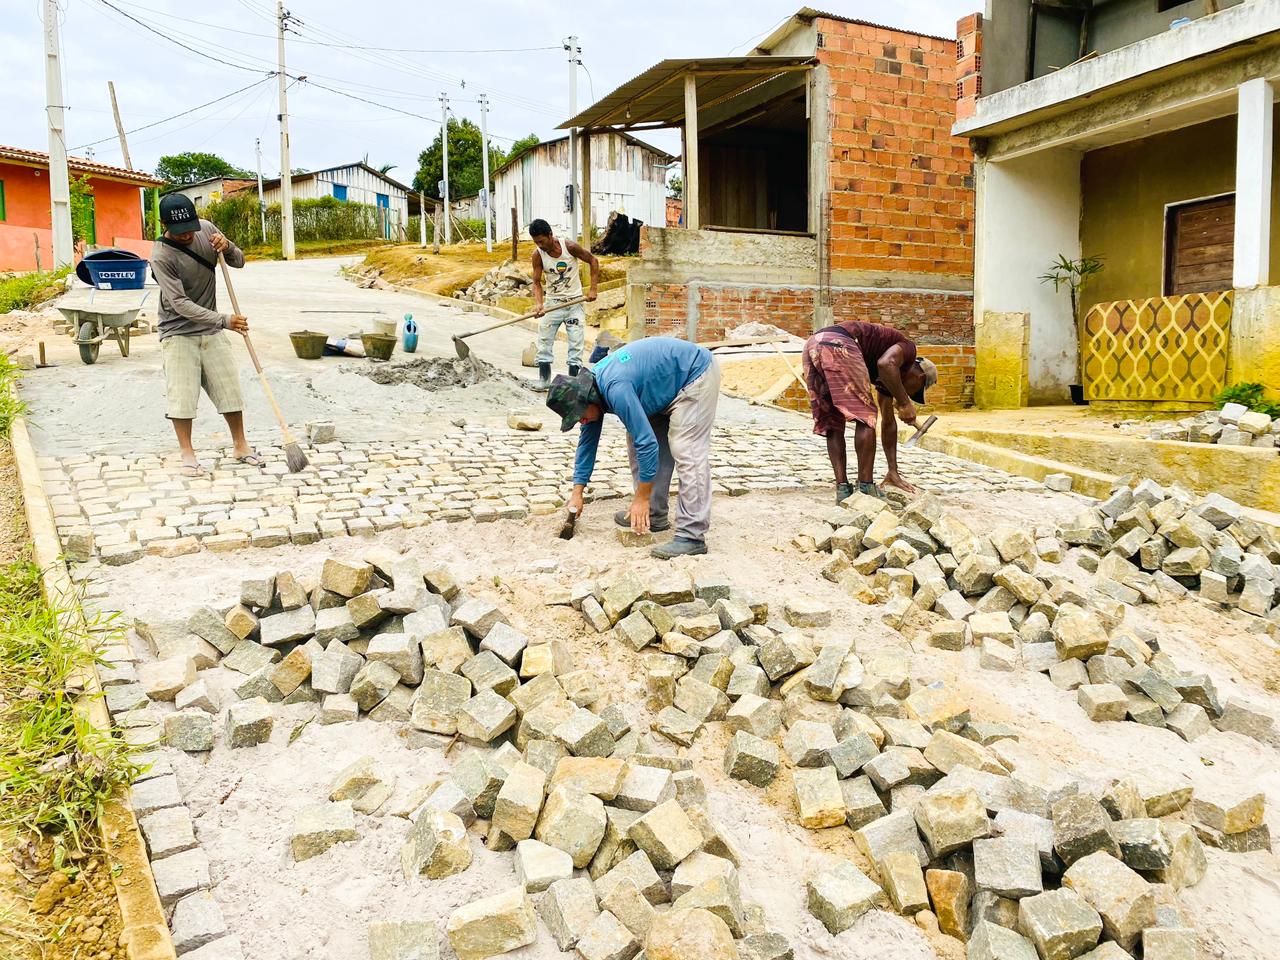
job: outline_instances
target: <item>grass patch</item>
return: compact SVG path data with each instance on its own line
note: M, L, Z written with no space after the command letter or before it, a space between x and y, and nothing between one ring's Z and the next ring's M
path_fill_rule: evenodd
M14 420L26 412L27 404L17 396L16 383L21 374L19 369L9 356L0 353L0 438L8 438Z
M25 558L0 568L0 722L0 825L51 835L59 846L77 850L93 847L93 830L85 830L97 819L103 803L135 777L139 768L130 760L127 745L95 727L67 688L70 680L94 664L89 633L112 629L111 623L95 620L76 628L79 617L61 616L44 599L39 568Z
M0 277L0 314L21 309L30 309L52 298L63 290L62 281L70 274L71 267L64 267L53 273L33 272Z
M65 615L49 606L43 594L40 570L27 558L0 565L0 834L13 830L37 831L54 838L55 851L93 847L94 831L85 829L97 819L104 801L138 774L125 744L93 726L86 710L79 708L67 685L96 663L91 635L113 629L109 621ZM0 355L0 438L8 438L13 421L25 408L13 389L19 371L6 356Z

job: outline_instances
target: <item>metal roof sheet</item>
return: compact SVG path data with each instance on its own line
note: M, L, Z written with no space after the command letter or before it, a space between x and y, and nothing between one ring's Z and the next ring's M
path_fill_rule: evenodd
M164 181L144 172L99 163L83 158L68 157L68 166L71 171L134 183L140 186L162 186ZM49 163L49 155L42 152L7 146L0 146L0 161L7 160L30 165L34 164L47 167Z
M664 60L622 85L582 112L559 125L560 130L573 127L586 128L643 123L661 123L673 126L684 121L683 77L690 73L697 77L699 105L703 107L727 100L783 73L811 67L817 63L816 58L807 56L742 56L738 57L677 59Z

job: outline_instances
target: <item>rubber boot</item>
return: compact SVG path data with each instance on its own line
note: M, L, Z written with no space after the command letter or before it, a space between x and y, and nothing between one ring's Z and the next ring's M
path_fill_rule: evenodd
M539 379L533 388L538 392L547 392L550 388L552 363L538 363L539 375Z
M858 487L859 492L865 495L875 497L882 500L886 499L883 493L877 485L873 482L859 482Z
M568 376L575 379L578 375L580 370L580 365L576 364L568 364Z

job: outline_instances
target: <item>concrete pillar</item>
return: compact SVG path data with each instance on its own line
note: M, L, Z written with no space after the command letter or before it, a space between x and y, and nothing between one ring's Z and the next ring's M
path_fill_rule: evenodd
M1266 78L1255 78L1240 85L1238 89L1238 107L1233 287L1244 288L1267 285L1269 280L1273 113L1274 91Z
M692 73L687 73L684 78L684 98L685 112L684 135L684 185L683 189L685 222L686 229L697 230L700 226L698 129L698 104L696 78Z

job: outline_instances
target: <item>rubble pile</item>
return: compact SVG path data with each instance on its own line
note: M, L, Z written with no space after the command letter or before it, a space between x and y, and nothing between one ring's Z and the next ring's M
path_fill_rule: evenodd
M501 297L531 295L530 289L533 280L513 260L506 260L499 266L491 269L467 287L454 292L453 297L460 300L495 305Z
M1270 717L1241 702L1222 703L1209 676L1180 669L1150 633L1124 625L1127 606L1197 591L1197 595L1245 619L1252 628L1273 633L1280 619L1275 602L1280 573L1280 544L1236 504L1214 493L1201 498L1145 480L1120 484L1109 499L1081 512L1071 524L1056 531L999 526L982 535L943 509L941 501L927 493L898 512L878 498L858 494L803 527L794 541L802 550L831 552L822 574L860 602L883 604L882 620L899 631L922 627L931 647L955 651L978 646L982 669L1005 671L1023 668L1046 673L1059 688L1075 691L1081 708L1095 721L1131 721L1170 728L1189 741L1213 728L1232 729L1264 741L1273 735ZM1094 574L1086 588L1054 569L1067 548L1079 567Z
M1135 429L1147 430L1148 439L1267 448L1273 448L1280 444L1280 418L1274 419L1264 412L1252 411L1241 403L1227 403L1221 409L1205 411L1173 422L1151 426L1133 421L1121 426L1130 432Z
M378 267L362 264L344 268L343 273L354 282L357 287L363 289L378 289L383 290L392 289L392 284L382 278L383 270Z
M716 723L733 732L723 758L726 775L761 789L788 775L800 825L813 830L846 825L873 869L874 879L847 858L806 878L808 910L836 935L873 907L892 909L969 943L970 958L1076 956L1108 942L1125 957L1143 943L1149 957L1160 956L1165 942L1193 949L1197 937L1177 908L1174 891L1199 882L1206 868L1202 837L1226 849L1254 849L1267 842L1262 795L1194 799L1189 781L1139 777L1088 785L1016 749L1017 730L976 719L954 689L913 679L908 652L895 650L860 656L853 642L835 639L819 645L807 631L831 625L831 610L797 597L771 618L768 605L719 581L689 581L679 574L647 581L629 573L602 591L584 583L570 597L592 627L643 655L652 731L685 747ZM1235 840L1218 828L1231 819Z

